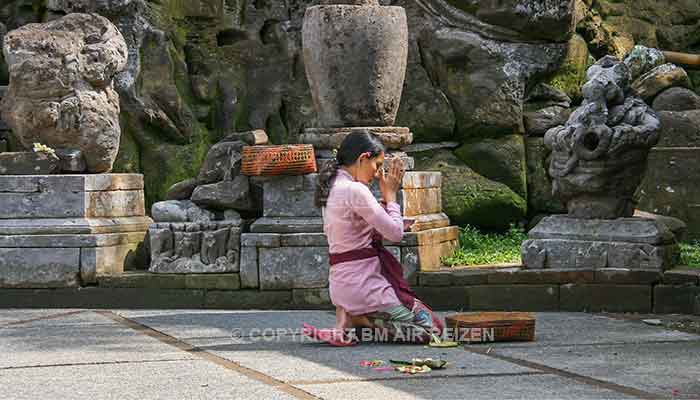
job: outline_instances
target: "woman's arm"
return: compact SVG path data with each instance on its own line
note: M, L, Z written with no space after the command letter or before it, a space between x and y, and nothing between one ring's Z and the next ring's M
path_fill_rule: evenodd
M371 192L368 187L361 183L355 181L350 188L350 206L352 210L363 218L366 222L380 233L386 239L393 242L400 242L403 236L403 219L401 213L399 204L392 202L387 203L386 210L380 205Z

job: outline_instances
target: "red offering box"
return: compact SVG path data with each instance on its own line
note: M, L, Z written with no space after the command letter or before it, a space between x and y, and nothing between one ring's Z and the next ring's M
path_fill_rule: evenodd
M451 315L445 318L447 328L449 333L453 336L456 341L465 342L493 342L516 341L534 341L535 333L535 318L532 313L518 312L482 312L478 313L467 313Z
M242 159L242 174L250 176L300 175L317 172L314 150L312 145L304 144L299 145L252 146L243 146Z

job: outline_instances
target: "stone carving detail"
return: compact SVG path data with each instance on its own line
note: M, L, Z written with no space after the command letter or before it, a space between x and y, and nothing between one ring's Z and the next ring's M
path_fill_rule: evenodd
M545 145L553 151L549 171L553 179L553 193L567 203L569 215L578 218L594 218L609 219L632 216L634 209L633 195L642 179L649 151L659 140L660 121L656 113L639 98L629 93L631 77L626 64L611 56L606 56L587 70L587 81L582 90L584 98L582 105L574 111L565 125L552 128L545 135Z
M241 219L205 223L155 223L149 229L149 238L151 258L151 265L149 271L159 273L212 273L239 272Z
M20 145L29 150L36 141L56 149L80 150L85 158L88 173L110 172L118 151L120 138L119 111L119 97L113 86L113 77L127 66L127 46L122 35L110 21L96 14L70 14L62 18L42 24L29 24L8 33L4 39L3 49L10 73L10 86L1 106L3 120L10 126Z

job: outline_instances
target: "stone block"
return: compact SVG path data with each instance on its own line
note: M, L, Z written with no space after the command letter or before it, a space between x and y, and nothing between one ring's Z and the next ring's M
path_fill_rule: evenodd
M337 149L347 135L356 130L364 131L368 130L372 134L381 140L388 150L396 150L410 144L413 140L413 136L409 129L404 127L399 127L388 126L384 127L353 127L331 128L306 128L299 138L299 143L303 143L312 144L315 149Z
M47 175L59 172L59 160L52 156L41 153L31 152L2 152L0 155L0 175Z
M228 273L226 274L190 274L184 275L185 281L185 287L189 289L207 289L230 290L237 290L241 288L241 281L239 273Z
M82 175L84 182L84 187L85 191L109 191L132 190L143 190L144 186L143 175L139 174L124 174L114 173L112 174L98 174Z
M80 249L80 275L83 283L94 283L103 275L114 275L123 273L129 256L137 251L139 243L128 243L123 245L99 247L88 247Z
M543 218L528 234L529 239L559 239L585 241L637 243L655 245L669 244L674 242L675 238L669 229L663 224L658 221L640 218L621 218L613 220L587 219L574 218L563 215L553 215Z
M264 217L253 222L250 229L252 233L314 233L323 232L323 224L322 219L317 217L303 218L279 217L272 218Z
M313 289L292 289L292 296L293 304L295 307L316 309L321 308L327 308L325 309L335 308L332 304L328 288L315 288Z
M220 142L225 142L242 141L251 146L258 145L264 145L268 143L268 136L264 130L253 130L251 131L239 132L235 132L227 134Z
M241 247L281 247L281 237L282 235L274 233L242 233L241 236Z
M442 207L441 188L432 187L434 188L416 189L402 189L403 207L403 215L409 217L424 214L442 213Z
M296 233L294 234L284 234L280 235L280 241L282 247L313 247L328 246L327 237L322 233Z
M622 284L654 284L661 281L661 272L658 270L642 270L623 268L603 268L595 271L595 280L597 283Z
M59 169L61 172L72 173L81 173L87 171L87 166L85 160L83 156L82 151L75 149L57 149L56 154L59 158Z
M449 310L462 311L471 309L470 301L471 297L471 288L465 287L432 287L423 286L414 288L414 291L418 297L434 310Z
M285 248L260 248L258 256L260 287L263 290L271 290L301 288L313 288L326 287L328 283L329 264L328 259L328 249L324 247L295 247Z
M145 232L153 221L147 217L122 217L118 218L57 218L35 219L30 218L24 219L0 219L0 235L62 235L95 234L127 233L134 232Z
M0 290L0 307L65 308L126 308L133 309L137 308L154 309L193 309L202 308L204 301L204 290L171 289L84 287L82 288L47 289L16 289Z
M695 313L695 307L696 297L700 295L700 288L696 286L676 286L663 284L654 286L653 309L654 313L664 314L668 313L691 314Z
M560 311L614 312L631 312L646 313L651 312L652 304L652 289L651 285L616 284L565 284L560 286Z
M696 285L700 284L700 269L673 269L664 272L663 277L663 283L669 285L682 285L686 284L691 285Z
M114 275L106 275L98 277L99 286L107 288L133 288L156 289L182 289L186 288L186 275L180 274L157 274L148 272L134 271L130 271L122 274Z
M48 288L78 286L80 269L80 248L0 248L0 287L15 287L19 288L42 287Z
M86 216L91 217L118 217L141 216L145 215L145 207L144 192L141 190L122 190L118 191L104 191L88 192L85 194Z
M448 227L438 228L417 232L406 232L398 245L402 246L420 246L439 243L448 241L457 240L459 239L459 228L456 226L450 226ZM391 245L393 242L385 241L385 245Z
M314 191L272 191L263 189L263 217L321 217L321 210L314 205Z
M458 240L450 240L438 243L433 243L416 247L416 249L418 256L418 265L420 271L426 271L439 270L442 266L442 258L452 256L459 245ZM402 249L408 249L412 247L405 247Z
M40 247L49 248L72 247L87 247L112 246L143 241L144 236L144 232L134 232L130 233L98 234L67 234L45 235L0 235L0 247Z
M67 191L54 191L49 188L43 190L29 193L0 193L0 219L29 218L75 218L84 217L86 213L85 200L85 193L81 192ZM0 177L0 186L2 186L2 177Z
M413 232L418 232L438 228L448 227L450 223L448 216L444 213L440 213L417 215L408 218L415 220L408 230L408 231Z
M259 280L258 259L258 247L248 247L244 246L241 248L240 271L241 288L259 288L260 284Z
M204 304L206 308L231 309L288 309L290 305L293 301L292 296L292 290L267 291L249 290L228 291L212 290L207 290Z
M405 172L402 184L402 189L416 189L437 188L441 188L442 182L442 174L439 172L415 171Z
M550 284L573 283L591 283L595 281L595 272L592 270L552 269L532 270L524 270L517 269L513 270L497 270L488 275L488 284Z
M444 269L437 271L423 272L419 272L419 286L459 286L482 285L488 283L488 276L493 272L485 269L475 269L471 270L461 269L448 270L450 269Z
M541 285L517 284L515 285L483 285L473 286L469 288L470 298L470 309L477 311L558 311L559 291L559 285Z

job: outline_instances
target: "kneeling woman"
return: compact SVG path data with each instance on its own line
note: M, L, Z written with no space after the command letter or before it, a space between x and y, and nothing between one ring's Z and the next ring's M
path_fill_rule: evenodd
M330 259L329 290L331 299L336 308L336 325L334 329L317 329L309 325L304 324L304 332L312 337L336 345L349 345L355 343L345 334L352 328L386 329L383 334L410 341L428 342L433 334L440 335L444 326L437 316L414 295L404 277L402 266L382 244L382 238L398 243L403 237L404 224L400 208L396 201L404 172L401 159L394 159L388 171L384 171L384 146L379 140L367 132L352 132L342 143L333 162L326 164L319 173L316 195L316 205L322 208L324 229L329 245ZM377 177L384 206L377 201L368 187Z

